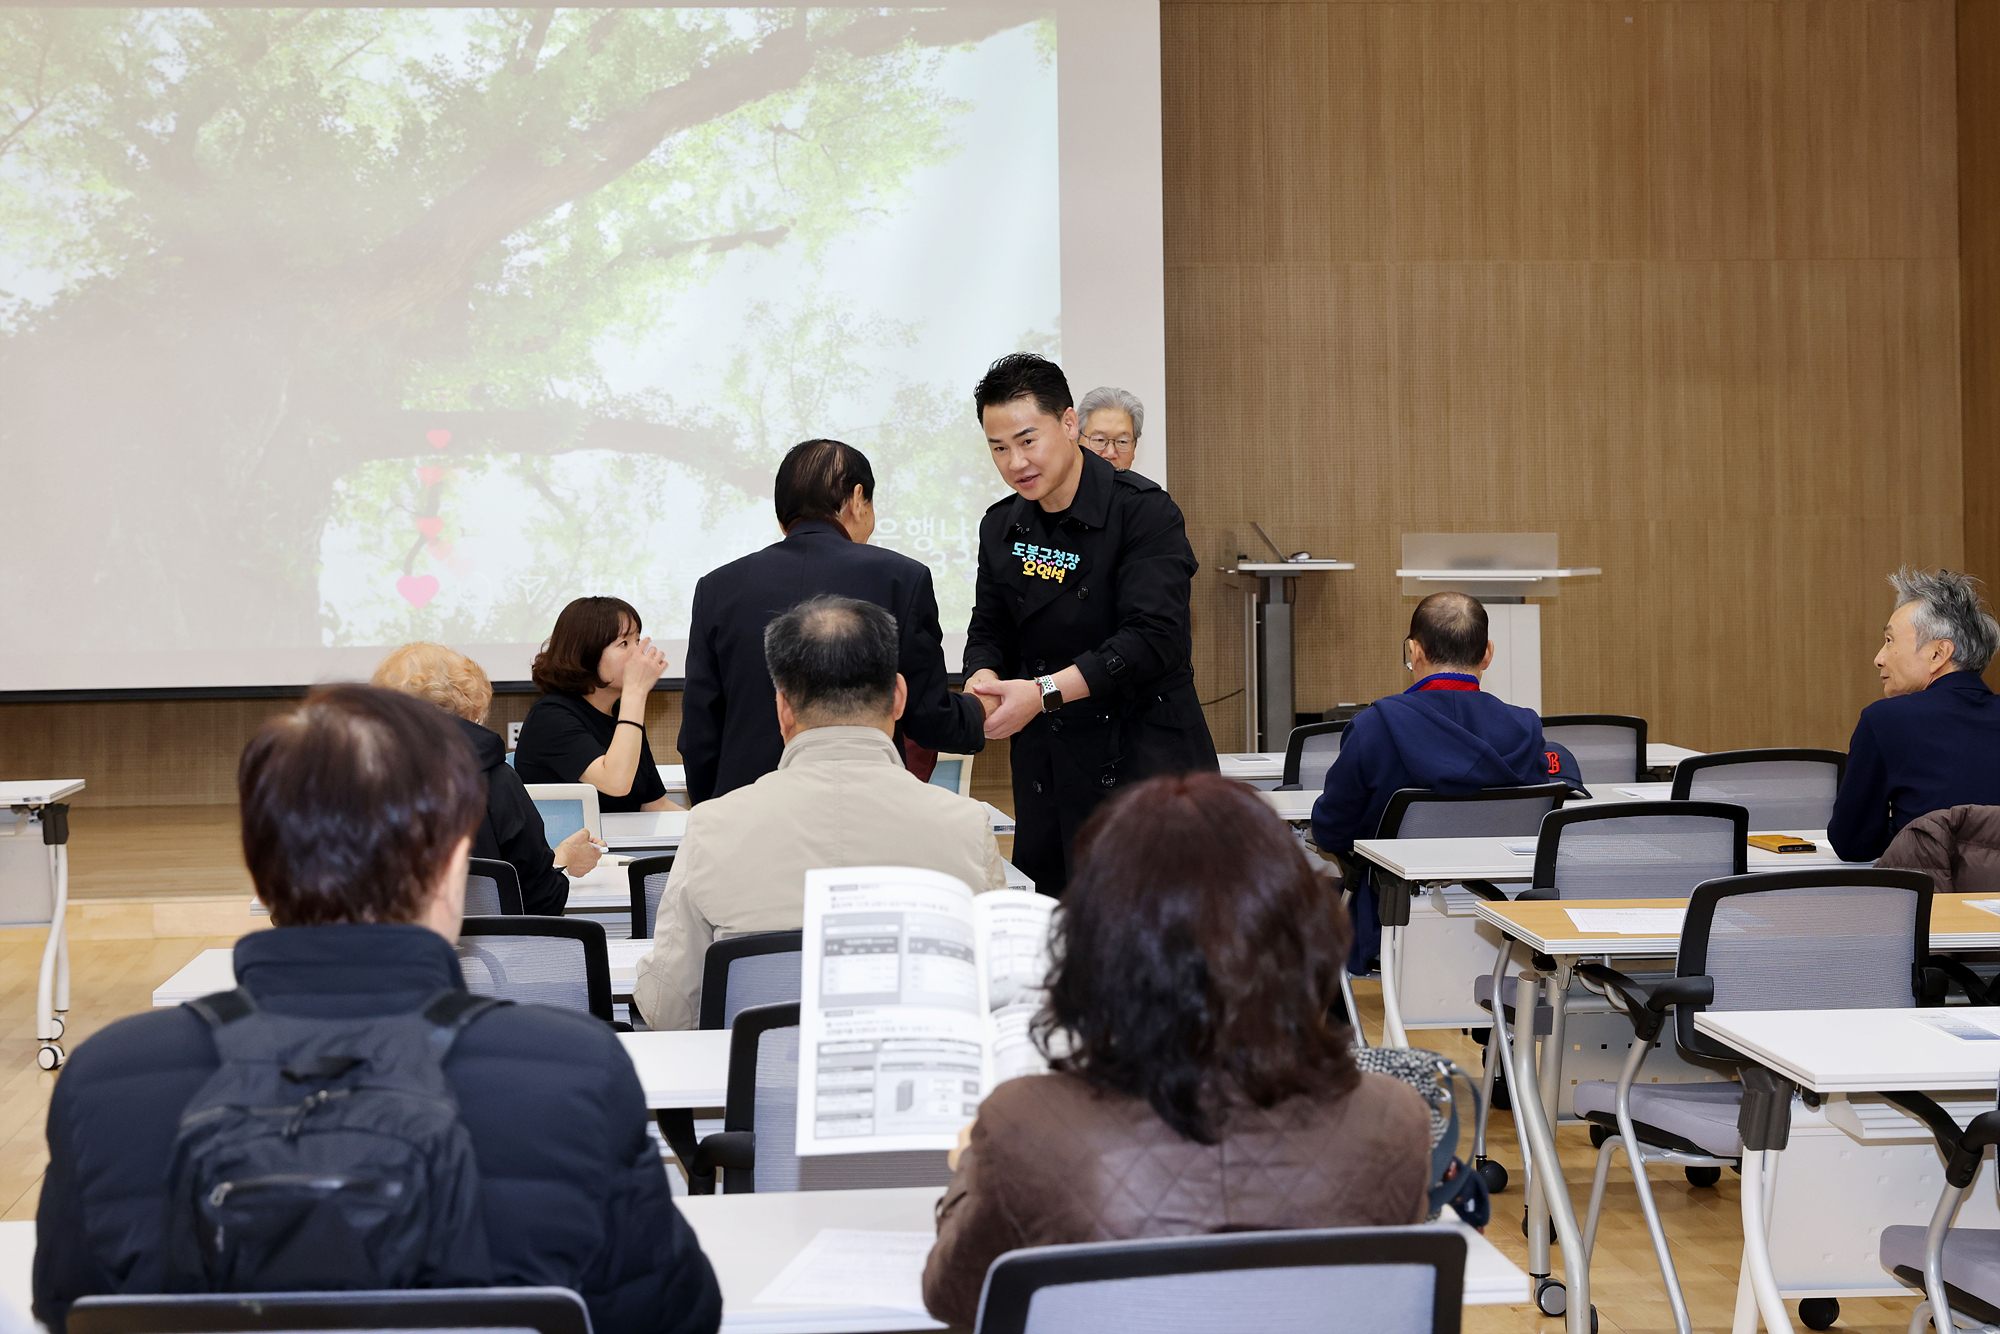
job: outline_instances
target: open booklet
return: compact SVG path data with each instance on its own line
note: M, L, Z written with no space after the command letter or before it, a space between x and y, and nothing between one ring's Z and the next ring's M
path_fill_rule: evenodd
M977 894L955 877L915 868L874 867L808 871L805 882L797 1151L802 1156L912 1150L949 1150L987 1092L1006 1079L1047 1069L1030 1036L1029 1024L1042 1002L1053 899L1031 892L1005 889Z

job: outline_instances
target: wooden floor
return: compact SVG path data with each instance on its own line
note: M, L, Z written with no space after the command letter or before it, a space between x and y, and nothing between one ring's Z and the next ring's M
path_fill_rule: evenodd
M72 884L80 903L73 913L71 1046L118 1017L148 1008L151 990L203 949L227 945L260 920L246 912L250 886L235 843L234 809L223 808L76 811L73 818ZM42 932L0 929L0 1220L32 1219L46 1157L42 1123L56 1078L35 1069L32 1011ZM1728 1330L1733 1307L1740 1241L1737 1178L1728 1172L1716 1189L1693 1189L1675 1172L1658 1172L1655 1187L1697 1330ZM1593 1266L1594 1295L1605 1334L1653 1334L1674 1328L1628 1173L1621 1165L1613 1171L1607 1212ZM1837 1328L1899 1334L1906 1330L1915 1298L1845 1301ZM1467 1310L1467 1334L1557 1333L1563 1325L1525 1306ZM1517 1179L1497 1201L1489 1238L1520 1264L1527 1258L1521 1228L1522 1193ZM1565 1172L1584 1197L1594 1158L1585 1131L1567 1128L1559 1133ZM1459 1034L1430 1034L1421 1039L1476 1071L1477 1051ZM1492 1154L1513 1169L1519 1164L1509 1117L1495 1116ZM1359 999L1371 1032L1380 1024L1379 995L1370 984L1358 985Z

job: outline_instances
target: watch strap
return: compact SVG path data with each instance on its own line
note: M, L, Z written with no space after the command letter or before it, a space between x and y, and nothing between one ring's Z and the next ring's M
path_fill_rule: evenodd
M1041 691L1043 713L1053 712L1060 708L1063 702L1061 692L1052 675L1045 675L1034 678Z

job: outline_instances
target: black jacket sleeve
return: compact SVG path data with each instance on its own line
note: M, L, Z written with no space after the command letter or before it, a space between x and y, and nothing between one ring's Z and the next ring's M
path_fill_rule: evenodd
M567 875L554 865L543 822L517 773L505 764L488 771L488 811L501 858L514 867L520 882L525 913L559 917L565 910L570 884Z
M96 1260L85 1231L82 1204L74 1174L74 1153L68 1141L69 1113L63 1094L65 1085L59 1081L51 1102L46 1129L49 1160L35 1217L36 1243L33 1264L33 1316L55 1334L62 1334L70 1305L81 1296L115 1291L115 1284Z
M1189 666L1190 588L1197 564L1185 534L1184 519L1177 505L1162 491L1140 492L1145 509L1134 516L1128 539L1117 554L1117 630L1097 648L1079 654L1073 662L1089 686L1092 698L1130 698L1150 688L1167 672Z
M723 722L726 709L723 684L714 649L714 627L703 580L697 582L692 604L688 654L684 670L685 683L682 700L682 720L677 745L685 769L688 797L691 805L714 796L719 770Z
M905 679L908 697L902 721L906 733L921 745L945 753L973 754L984 747L984 711L975 699L949 690L942 647L942 636L932 577L926 567L899 618L900 650L899 670Z
M975 579L975 603L968 629L968 639L962 666L968 677L979 670L991 669L1004 678L1011 676L1017 655L1018 629L1007 608L1008 589L991 570L986 554L1004 527L997 516L989 515L982 521L980 546Z

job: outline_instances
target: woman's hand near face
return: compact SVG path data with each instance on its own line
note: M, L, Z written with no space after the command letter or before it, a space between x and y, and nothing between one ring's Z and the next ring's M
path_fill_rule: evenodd
M668 666L666 655L647 638L640 641L627 659L624 668L622 685L626 693L649 694Z

